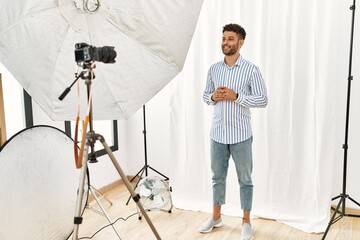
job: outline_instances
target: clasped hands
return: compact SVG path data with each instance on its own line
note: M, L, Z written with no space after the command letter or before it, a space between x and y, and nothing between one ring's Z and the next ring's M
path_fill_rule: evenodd
M227 100L231 101L235 101L237 98L238 94L231 89L226 87L218 87L215 91L211 97L212 100L215 101Z

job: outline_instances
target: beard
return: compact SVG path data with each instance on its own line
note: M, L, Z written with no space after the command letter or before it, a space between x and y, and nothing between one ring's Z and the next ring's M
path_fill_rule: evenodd
M222 46L222 51L224 55L229 56L236 54L238 50L238 44L230 46L227 45L225 46ZM227 47L229 48L224 48Z

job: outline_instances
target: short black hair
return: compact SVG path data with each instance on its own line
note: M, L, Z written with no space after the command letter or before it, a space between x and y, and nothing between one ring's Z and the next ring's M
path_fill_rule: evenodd
M238 35L240 39L245 39L246 35L246 32L244 28L237 24L230 23L232 24L228 24L223 27L223 32L222 30L223 34L225 31L230 31L234 32Z

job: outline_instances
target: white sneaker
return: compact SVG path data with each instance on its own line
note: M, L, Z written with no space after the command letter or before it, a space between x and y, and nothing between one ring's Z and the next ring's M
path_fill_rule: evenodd
M244 223L242 226L241 236L241 240L253 240L253 233L251 225L248 223Z
M206 233L211 232L214 227L219 227L223 226L223 225L221 217L219 219L215 220L214 221L212 217L209 219L200 226L199 231L199 232L204 233Z

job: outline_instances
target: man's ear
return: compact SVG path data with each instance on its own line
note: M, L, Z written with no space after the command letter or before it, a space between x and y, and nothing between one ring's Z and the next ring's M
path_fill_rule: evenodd
M240 48L244 43L246 41L243 39L239 39Z

